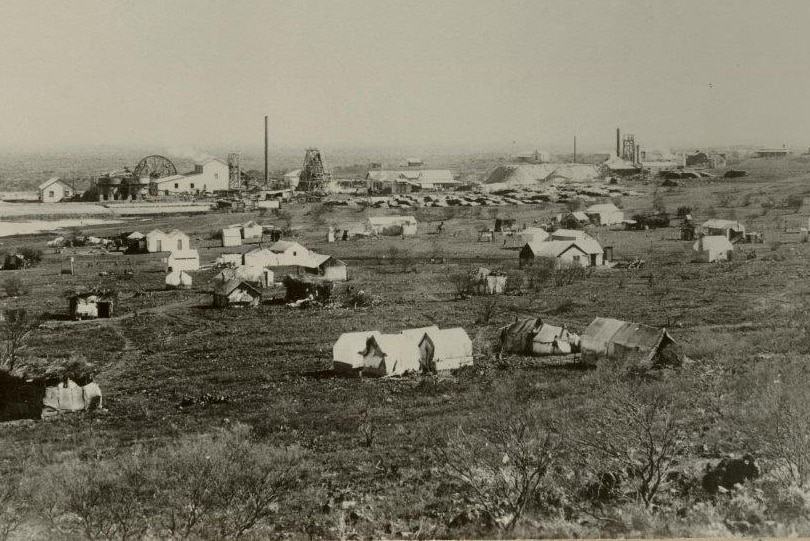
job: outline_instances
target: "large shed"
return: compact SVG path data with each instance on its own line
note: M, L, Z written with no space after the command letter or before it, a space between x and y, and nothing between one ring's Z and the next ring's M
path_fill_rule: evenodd
M681 360L673 347L675 342L665 328L657 328L645 325L608 318L596 318L585 330L581 337L581 359L584 364L595 364L600 359L628 362L643 366L655 366L665 364L676 364Z
M621 224L624 220L624 214L622 210L617 207L612 203L607 203L603 204L598 204L588 207L585 211L585 213L592 222L597 225L606 226Z
M178 271L198 271L200 266L199 252L195 249L189 249L187 250L177 250L171 252L167 259L167 272Z

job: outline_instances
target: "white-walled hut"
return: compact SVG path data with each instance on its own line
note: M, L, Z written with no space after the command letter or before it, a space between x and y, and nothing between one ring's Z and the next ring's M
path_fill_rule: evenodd
M200 267L199 252L195 249L189 249L187 250L182 250L172 251L167 258L167 272L178 271L197 271Z
M165 284L167 289L181 289L190 288L192 285L192 276L181 270L176 270L168 273L165 279Z
M608 318L597 318L582 332L580 344L582 363L595 364L602 358L647 367L680 364L680 356L675 347L675 341L665 328L657 328L641 324Z
M333 369L337 372L347 373L362 370L364 366L364 360L363 353L366 348L368 339L372 337L378 337L382 335L378 330L367 331L351 332L342 334L335 343L333 347Z
M519 233L520 240L524 245L528 243L545 241L549 239L550 235L545 229L538 227L528 227Z
M235 280L230 280L223 282L218 282L215 286L213 292L213 306L220 308L233 307L256 307L260 304L261 298L261 293L257 288L245 281Z
M583 241L557 240L534 243L527 243L519 253L520 265L524 266L530 264L537 259L543 259L553 262L554 266L558 268L575 266L584 267L603 265L603 251L596 241L589 242Z
M166 233L158 229L154 229L145 235L146 243L146 252L153 253L165 251L171 251L167 243Z
M177 229L175 229L165 235L166 241L166 246L163 250L170 251L185 251L191 249L189 236L185 233Z
M420 368L421 355L417 342L404 334L382 334L378 336L372 336L367 339L366 346L362 352L363 360L362 375L379 376L401 375L410 372L417 372Z
M239 228L235 227L226 227L221 230L222 247L240 246L242 243L242 236Z
M725 236L729 241L733 241L745 238L745 227L742 223L733 220L715 219L711 219L701 224L702 232L705 236Z
M717 235L715 236L702 236L693 244L694 260L700 262L711 262L732 260L733 256L734 246L728 238L724 236Z
M348 280L347 266L346 263L330 255L311 253L310 257L308 261L300 265L305 271L322 277L326 280L333 281L344 281Z
M241 226L241 235L244 240L261 240L263 235L263 227L259 224L254 221L249 221Z
M114 311L114 307L117 301L117 293L108 291L86 291L69 296L69 316L74 319L99 318L109 318L113 317Z
M473 364L473 351L472 342L465 330L459 327L425 332L418 346L420 353L420 367L423 372L433 372L456 369Z

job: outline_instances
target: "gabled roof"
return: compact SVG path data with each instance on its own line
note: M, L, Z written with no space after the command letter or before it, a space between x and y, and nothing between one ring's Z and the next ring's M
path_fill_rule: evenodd
M284 252L291 248L301 248L305 250L303 246L296 242L279 240L269 245L267 249L274 253L279 253Z
M585 250L578 246L578 241L568 240L550 240L552 241L531 242L526 244L531 250L535 257L545 257L556 258L558 257L570 249L576 249L586 255L589 254Z
M188 235L178 229L174 229L167 233L166 234L167 237L178 237L176 236L188 237Z
M146 237L151 238L157 236L165 236L167 235L163 231L158 229L155 229L146 234Z
M544 229L539 227L530 227L520 232L521 235L539 236L543 239L549 238L550 234Z
M581 336L581 346L583 350L599 354L608 354L612 349L609 344L619 345L629 350L646 351L650 352L646 359L648 361L654 355L655 351L665 340L674 344L674 340L664 328L658 328L636 323L623 321L610 318L596 318L585 330Z
M608 213L623 212L612 203L605 203L603 204L596 204L589 207L584 211L587 213Z
M38 188L40 191L45 189L50 186L56 183L62 183L65 187L70 188L70 186L63 181L58 177L53 177L40 184Z
M590 237L587 233L581 230L567 229L558 229L551 233L552 238L555 240L580 239Z
M430 330L425 333L423 339L430 339L433 344L434 350L433 358L437 361L462 357L472 357L472 342L465 330L459 327L455 328L441 329L437 331Z
M133 240L141 239L145 237L145 235L137 231L135 231L131 233L125 238Z
M171 252L169 257L175 260L184 259L199 259L199 252L195 249L189 249L187 250L175 250Z
M533 339L533 342L544 343L550 343L562 335L563 331L562 327L552 325L544 323Z
M214 293L218 295L228 295L238 288L243 289L252 293L254 297L260 297L261 293L258 289L246 282L235 279L230 279L232 280L223 281L216 283L214 287Z
M704 228L717 229L730 229L736 231L745 231L745 226L737 221L721 219L710 219L703 223L702 226Z
M440 330L438 326L434 325L420 328L404 329L399 334L417 344L418 344L426 333L431 332L437 332Z
M175 174L177 175L172 175L155 179L153 180L157 184L161 184L166 182L170 182L177 181L185 179L187 175L179 174Z

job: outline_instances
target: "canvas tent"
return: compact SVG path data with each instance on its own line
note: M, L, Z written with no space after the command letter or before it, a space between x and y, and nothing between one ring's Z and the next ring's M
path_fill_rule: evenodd
M99 409L102 407L102 395L99 386L92 381L83 386L77 384L71 379L67 378L57 384L46 387L43 402L42 417L55 415L62 412L70 412Z
M733 256L734 246L725 236L701 236L693 245L693 250L695 253L695 260L703 262L711 262L732 260Z
M183 271L194 271L199 270L200 266L199 254L196 249L190 249L188 250L179 250L171 252L167 259L167 271L171 272L180 270Z
M500 329L499 336L499 342L500 350L505 353L516 353L526 355L562 355L577 351L579 346L579 337L575 334L568 331L566 327L555 326L545 322L539 318L530 318L517 320L513 323Z
M35 419L52 416L60 413L100 409L102 405L102 394L98 385L89 378L80 378L76 380L66 377L57 378L50 376L33 377L19 370L11 372L0 370L0 422L22 419Z
M473 353L472 342L463 328L450 328L425 332L418 346L420 353L420 366L423 372L432 372L455 369L473 364Z
M503 294L505 291L507 280L506 274L496 271L492 271L481 266L474 274L474 280L476 292L480 294Z
M623 211L610 202L605 204L599 204L588 207L585 212L590 221L597 225L607 226L621 224L624 219L624 215Z
M363 367L362 371L363 375L380 376L398 375L419 370L421 357L418 345L412 338L403 334L384 334L377 336L372 336L367 339L365 348L362 353L363 359Z
M165 282L167 289L178 289L191 287L192 283L192 279L190 275L183 271L173 271L168 273L165 279Z
M228 227L222 229L221 233L222 247L239 246L242 244L242 237L239 228L235 227Z
M335 343L333 347L333 370L340 372L350 372L360 370L364 367L364 361L363 352L366 348L367 342L370 337L378 337L382 335L378 330L368 331L350 332L342 334Z
M675 342L666 329L652 327L645 325L608 318L596 318L585 330L581 337L581 361L587 364L594 364L600 359L607 359L628 362L639 365L651 367L663 364L673 364L679 362L679 356L673 347Z
M223 282L233 280L245 281L263 288L271 287L274 283L274 274L272 270L263 267L259 267L242 265L225 268L215 278Z

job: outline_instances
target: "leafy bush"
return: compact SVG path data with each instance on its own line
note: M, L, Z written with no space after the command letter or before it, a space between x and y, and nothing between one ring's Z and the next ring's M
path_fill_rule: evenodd
M7 297L17 297L27 295L30 290L17 275L6 278L3 283L3 289Z
M21 248L17 252L18 254L24 257L28 266L35 266L39 264L43 258L43 254L42 250L35 248L26 246Z

